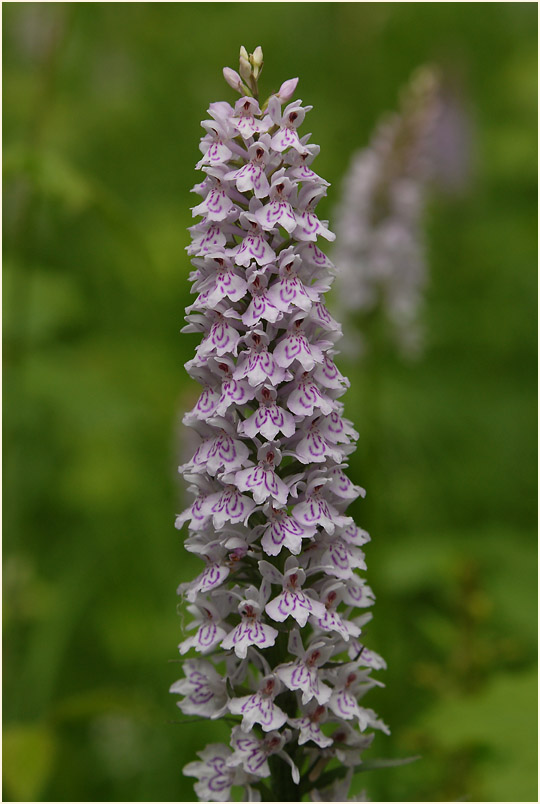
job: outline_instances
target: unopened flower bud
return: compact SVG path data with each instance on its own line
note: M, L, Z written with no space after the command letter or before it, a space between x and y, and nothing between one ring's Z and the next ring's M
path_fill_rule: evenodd
M243 46L241 46L240 51L240 63L239 70L240 74L244 81L249 82L252 74L252 69L248 54L246 48Z
M238 91L242 95L246 94L245 93L246 88L239 74L234 70L226 66L223 70L223 75L226 81L234 90Z
M251 56L250 60L253 67L253 75L256 80L260 74L262 70L263 62L263 53L262 49L259 45L255 50Z
M283 102L287 101L291 99L296 89L298 82L299 78L294 78L286 81L282 84L276 96Z

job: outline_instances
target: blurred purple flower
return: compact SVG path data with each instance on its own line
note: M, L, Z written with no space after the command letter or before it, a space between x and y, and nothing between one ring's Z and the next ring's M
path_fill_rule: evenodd
M386 117L376 129L369 146L354 153L343 182L341 199L336 214L338 239L331 255L339 267L336 307L347 329L346 347L352 355L369 347L365 317L379 308L387 319L400 351L411 358L421 353L423 338L418 318L427 279L423 224L423 214L429 186L436 184L444 190L453 191L464 185L468 171L468 121L458 95L447 87L434 68L424 67L416 72L403 94L400 112ZM359 316L356 325L352 319Z

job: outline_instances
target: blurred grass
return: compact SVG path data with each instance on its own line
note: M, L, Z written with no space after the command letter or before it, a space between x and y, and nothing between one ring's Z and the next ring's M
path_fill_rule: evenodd
M269 91L296 74L303 101L314 105L307 126L321 148L317 171L334 184L322 210L328 216L352 149L365 144L378 116L395 107L399 90L416 65L432 61L455 73L466 90L474 129L474 175L468 192L454 199L434 198L426 221L431 279L425 313L428 348L423 362L404 366L386 352L377 365L377 398L360 364L345 366L353 383L345 405L362 435L351 472L370 492L355 514L374 536L368 552L369 574L378 598L368 640L389 660L385 690L373 693L371 702L393 729L392 738L376 738L373 756L424 755L421 763L359 777L373 800L535 800L535 711L536 568L536 7L528 3L440 4L311 3L273 4L24 4L3 5L4 101L4 799L9 800L193 800L192 782L180 773L195 751L226 733L221 723L181 725L167 686L176 679L175 640L179 641L175 588L198 570L171 525L182 504L175 469L182 446L178 419L197 393L183 371L195 340L177 335L188 296L186 246L200 122L210 101L234 97L221 78L221 67L235 64L239 44L263 46L267 63L262 81Z

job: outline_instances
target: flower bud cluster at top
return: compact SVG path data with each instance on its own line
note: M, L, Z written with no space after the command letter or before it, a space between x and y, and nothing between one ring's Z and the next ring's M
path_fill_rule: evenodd
M355 153L344 179L341 200L336 213L338 238L332 256L340 268L338 291L337 312L346 328L348 350L358 351L360 345L348 328L347 316L359 313L369 313L379 305L389 320L399 349L404 355L415 356L421 348L422 339L418 321L418 314L426 281L426 271L422 225L427 183L436 173L438 164L444 160L437 143L441 133L440 123L443 112L440 78L435 68L425 67L416 72L403 94L400 112L383 120L376 130L369 146Z
M242 48L240 74L226 67L225 80L242 94L233 107L227 102L211 103L200 146L204 180L193 189L203 199L192 211L202 219L191 228L192 289L197 298L186 311L186 332L201 332L202 339L186 369L203 387L196 405L183 419L201 438L193 457L178 469L188 481L195 501L175 522L178 529L190 523L185 548L205 561L201 574L178 588L191 614L193 634L180 643L180 653L196 652L184 661L184 676L171 687L182 713L233 722L229 744L209 744L183 771L198 778L194 788L201 801L230 801L232 786L242 786L248 799L299 800L305 794L318 801L317 777L326 765L325 784L332 780L333 760L342 768L335 777L342 795L344 766L349 776L374 735L367 730L386 726L358 700L377 682L370 678L371 669L384 668L384 661L360 641L374 594L356 569L365 569L363 546L370 537L344 512L351 501L365 493L344 474L358 435L343 414L342 396L349 384L333 362L341 329L323 303L335 270L317 243L335 237L314 209L329 185L309 166L320 149L297 131L309 109L293 97L298 79L289 80L261 107L257 99L257 78L262 67L262 50L249 55Z

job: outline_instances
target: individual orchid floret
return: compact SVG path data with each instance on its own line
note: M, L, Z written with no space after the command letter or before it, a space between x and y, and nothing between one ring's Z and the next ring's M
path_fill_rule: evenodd
M327 710L325 706L312 701L306 708L306 713L305 717L289 719L289 725L299 730L298 744L303 745L309 741L313 742L321 748L325 748L333 744L333 739L323 734L319 725L327 719Z
M289 490L286 484L279 476L276 471L277 467L281 461L281 453L276 444L270 443L259 448L256 455L259 460L257 465L236 473L234 477L234 481L240 491L250 491L256 503L261 503L270 498L280 506L285 506L288 500Z
M342 375L332 358L331 353L327 352L324 356L322 363L318 365L313 375L314 379L326 388L343 392L350 384L347 378Z
M327 541L327 546L320 559L321 563L325 568L327 573L341 579L345 580L351 577L355 569L366 569L365 558L363 551L347 543L345 540L341 539L339 533L334 535L334 539Z
M332 505L327 496L331 491L326 486L331 479L315 476L308 483L299 503L293 507L292 514L300 523L309 526L320 526L331 536L339 526L348 526L351 522L350 518L340 515L337 509Z
M254 395L254 391L247 381L237 379L232 375L236 368L234 361L227 356L217 360L208 361L215 375L217 373L221 380L221 385L217 390L219 393L219 398L215 407L215 414L219 416L225 416L231 406L240 407L251 401Z
M278 111L276 104L269 104L269 110L274 122L278 124L280 128L272 138L271 142L272 148L280 153L291 147L303 154L305 147L301 143L296 129L301 125L304 120L305 114L313 108L309 106L301 107L301 101L295 101L287 106L281 116Z
M293 416L276 403L277 390L263 386L256 396L259 402L259 408L255 413L243 421L239 428L239 432L251 438L255 438L259 434L271 442L280 432L287 437L292 436L296 430Z
M250 777L240 769L232 767L227 763L232 755L231 750L223 744L210 744L202 751L198 752L201 761L192 762L185 766L183 771L184 775L195 776L198 780L194 786L200 801L229 801L232 785L245 785Z
M265 238L264 231L255 215L250 212L243 212L240 216L240 223L247 229L247 233L240 244L233 250L235 263L240 266L247 268L254 259L259 266L264 266L268 265L274 261L277 256L271 246Z
M299 275L302 268L302 261L299 255L295 254L293 247L289 247L281 252L278 259L279 277L273 284L267 295L270 302L279 310L286 313L291 312L295 307L307 312L312 308L313 302L318 301L318 295L316 291L303 283Z
M359 497L365 498L366 491L361 487L354 484L345 474L343 470L346 465L334 467L330 472L331 477L330 486L332 493L340 499L351 501ZM352 525L344 532L348 535L342 537L350 543L359 545L369 541L369 537L366 532L354 525Z
M196 634L180 643L179 650L183 656L190 648L194 648L198 652L205 654L209 653L215 646L219 644L227 632L221 626L223 611L205 599L200 599L199 603L187 606L188 612L195 618L188 627L192 629L197 628Z
M352 637L356 637L360 635L360 628L354 623L343 617L336 609L342 601L344 592L342 583L334 580L323 581L321 588L318 591L320 601L325 605L325 612L323 616L316 619L316 626L323 631L337 632L346 642Z
M271 119L267 116L261 120L260 118L261 112L257 100L246 96L237 101L235 105L235 114L232 121L234 127L244 140L248 140L255 134L261 134L266 132L271 126Z
M225 80L240 96L235 103L210 103L200 145L203 179L192 188L198 196L187 252L193 265L189 279L194 300L186 309L186 333L198 333L201 339L185 369L200 388L183 420L195 437L180 468L194 500L175 520L177 529L187 528L185 548L202 562L194 577L177 587L189 622L178 648L184 659L184 677L170 687L183 714L235 723L226 744L210 744L184 771L196 778L195 791L203 801L228 801L237 796L234 786L244 787L244 800L300 801L307 795L316 800L318 771L332 759L354 769L370 739L369 729L384 729L374 712L357 702L375 683L369 673L384 668L384 660L364 646L364 631L375 596L363 576L368 535L346 512L348 504L366 493L347 476L348 461L359 436L339 399L350 385L335 363L342 329L324 302L337 270L319 245L335 237L315 209L330 185L311 168L320 148L298 130L310 108L294 97L298 79L287 80L266 102L259 96L258 81L264 60L260 46L251 53L241 47L239 71L224 69ZM328 772L324 773L324 791L329 788Z
M286 169L281 169L273 175L269 193L270 201L255 213L255 217L262 228L267 231L271 231L280 226L290 234L297 228L297 218L290 202L289 197L295 188L293 182L284 175Z
M353 640L351 646L354 647L354 658L359 666L364 666L368 668L379 669L386 669L387 667L385 660L380 655L360 644L357 640Z
M228 705L231 713L243 716L241 727L243 731L249 732L257 722L265 732L280 729L287 721L287 715L275 704L274 699L281 689L281 682L272 674L263 678L261 685L256 693L236 699L230 700Z
M281 622L292 616L300 626L305 626L309 615L324 616L324 606L317 600L314 592L310 590L302 590L302 585L306 578L306 574L294 556L290 556L285 563L285 570L283 574L268 562L264 560L259 562L259 568L262 576L274 584L282 585L282 592L265 606L265 610L274 621Z
M317 343L310 342L304 330L304 317L294 317L289 328L283 337L279 339L273 353L274 359L281 368L287 368L293 364L300 364L305 371L310 371L317 365L322 363L324 358L321 348Z
M216 272L207 281L203 287L207 290L206 302L213 309L222 299L227 298L234 302L238 301L246 295L247 289L247 283L237 268L233 267L231 261L221 257L215 259L216 267Z
M304 182L312 185L323 187L328 187L329 183L311 169L309 166L320 151L319 145L306 145L305 151L301 153L293 150L287 152L285 156L286 161L289 166L285 174Z
M261 540L261 547L268 556L277 556L284 547L293 555L298 555L302 548L302 539L312 539L316 531L315 527L306 526L298 522L292 515L288 515L283 509L276 509L269 505L265 512L269 520L269 524L263 527L263 534Z
M195 499L191 506L176 517L175 523L175 527L180 530L186 522L190 521L190 529L193 531L204 529L212 512L206 507L214 499L220 487L217 484L215 480L198 473L190 474L186 472L183 476L191 482L188 491L195 495Z
M297 784L299 780L299 771L287 753L283 749L284 745L291 739L291 731L286 729L282 732L270 731L262 741L252 736L246 736L239 727L234 727L232 733L232 739L231 744L234 750L233 755L227 760L227 764L232 767L241 766L246 772L263 777L270 776L270 770L268 764L268 757L275 754L283 758L291 767L292 780Z
M249 146L247 153L249 160L239 168L225 174L225 179L234 182L239 192L242 193L253 191L256 198L263 198L268 196L270 187L266 173L265 168L269 160L269 155L270 141L268 135L264 135Z
M332 689L322 681L320 669L329 659L334 651L334 647L330 641L322 639L312 642L305 651L297 628L291 631L289 641L289 652L297 657L295 661L280 665L276 669L276 673L288 689L294 691L298 690L302 692L302 703L305 704L314 698L320 704L326 704L332 696Z
M344 603L359 608L364 608L372 606L376 600L373 592L364 579L354 574L344 582Z
M245 524L256 507L255 501L246 495L241 494L235 484L228 484L222 488L221 492L211 507L211 511L213 526L217 529L223 528L226 523L234 524L241 523Z
M347 721L343 721L339 718L333 718L339 723L338 727L332 733L333 745L324 752L327 756L337 758L345 767L353 767L361 762L361 755L362 751L370 747L374 738L374 734L359 733L359 731Z
M372 710L361 707L358 703L358 695L374 686L376 682L369 678L365 671L360 670L355 662L345 665L337 670L332 694L328 702L328 707L340 718L347 720L357 719L360 730L364 731L369 726L388 731L384 723L378 720Z
M205 330L208 324L211 324L208 333L199 346L196 351L197 357L204 364L204 358L211 356L221 356L229 354L236 355L240 338L240 335L232 323L227 322L225 315L218 311L214 311L212 315L209 317L209 321L205 321ZM191 319L196 320L194 315Z
M301 371L299 377L294 383L287 396L287 406L291 412L301 417L311 416L316 410L320 410L322 414L327 414L331 412L333 408L332 400L322 392L318 385L314 381L312 375L308 372Z
M242 320L243 324L250 328L255 328L258 323L263 319L270 323L274 323L282 317L283 313L270 301L267 289L268 285L268 281L267 277L258 275L253 278L247 288L251 294L251 301L246 311L242 316Z
M186 696L176 704L185 715L197 715L214 719L221 717L227 710L228 699L225 682L223 678L207 660L186 660L183 666L185 678L173 683L169 692Z
M336 240L336 235L328 229L324 222L320 221L313 211L318 202L326 193L325 187L313 187L308 184L302 188L299 194L297 218L298 225L294 233L297 240L315 242L320 235L330 241Z
M245 341L248 348L239 355L234 377L239 380L246 378L251 387L258 388L264 383L269 382L275 387L280 385L289 376L283 367L278 364L273 354L268 349L268 338L264 332L257 329L252 331L246 336Z
M249 451L245 444L239 440L232 437L225 429L221 429L214 437L205 439L198 448L190 462L183 467L181 471L200 472L206 472L211 476L215 476L220 470L233 471L246 465L249 461Z
M341 462L343 456L342 451L338 448L325 436L326 434L323 429L325 420L320 417L315 417L311 422L306 432L295 445L294 454L299 461L304 464L324 463L329 459L337 463Z
M232 212L235 211L239 214L239 210L227 193L220 180L209 177L211 183L209 191L201 203L192 208L192 213L193 217L202 215L207 220L217 222L229 220Z
M230 567L223 563L223 558L226 552L219 546L213 551L214 557L204 554L204 558L206 562L206 567L192 582L180 585L178 588L178 594L185 594L188 601L193 602L197 599L198 594L204 594L212 592L220 587L229 575L230 571ZM219 558L214 554L219 553Z
M232 158L235 149L228 139L231 132L231 126L226 122L222 125L214 121L203 121L202 126L207 130L207 135L201 140L200 149L203 154L203 158L198 162L197 167L201 168L207 165L213 166L226 164L228 160Z
M234 649L235 655L241 659L246 659L248 647L254 646L260 649L274 646L278 631L267 623L262 622L263 610L269 595L269 584L263 583L259 592L253 586L246 591L246 598L242 600L238 607L238 611L241 617L241 621L222 641L221 646L227 650Z

